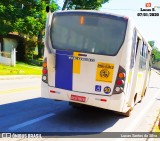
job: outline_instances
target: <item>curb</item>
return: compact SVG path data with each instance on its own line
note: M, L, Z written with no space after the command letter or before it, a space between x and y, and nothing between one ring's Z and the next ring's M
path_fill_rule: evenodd
M152 70L158 74L160 75L160 71L153 68L150 69Z
M151 130L151 133L155 133L155 132L159 133L160 131L160 110L157 116L153 126ZM158 139L156 138L149 138L145 141L156 141ZM158 132L158 130L159 130L159 131Z
M4 76L0 76L0 80L9 80L22 79L28 79L37 78L41 78L41 75L6 75Z

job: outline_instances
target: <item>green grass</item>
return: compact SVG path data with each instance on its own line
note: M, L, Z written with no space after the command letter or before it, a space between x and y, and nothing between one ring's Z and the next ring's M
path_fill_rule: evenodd
M154 128L153 132L160 132L160 130L157 124Z
M42 73L42 67L30 65L20 62L17 62L15 67L11 66L7 66L2 64L0 64L0 75L41 75Z
M160 129L158 125L159 123L160 125L160 110L157 118L158 122L157 120L158 124L157 125L156 124L153 130L153 132L160 132Z

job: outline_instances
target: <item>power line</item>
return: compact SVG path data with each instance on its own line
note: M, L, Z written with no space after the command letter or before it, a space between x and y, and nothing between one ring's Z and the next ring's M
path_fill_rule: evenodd
M139 11L141 10L133 9L116 9L104 8L99 8L101 9L114 10L115 10L128 11Z

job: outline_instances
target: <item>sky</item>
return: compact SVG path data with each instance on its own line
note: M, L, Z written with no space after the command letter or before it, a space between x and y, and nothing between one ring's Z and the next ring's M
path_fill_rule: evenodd
M122 0L109 0L109 2L102 5L102 6L100 9L100 11L102 11L110 13L118 14L130 17L132 17L137 26L139 30L146 40L147 41L155 41L155 46L159 48L160 51L160 1L160 0ZM140 11L140 8L146 9L150 9L156 7L154 6L159 6L154 13L158 13L159 13L159 16L137 16L137 13L153 13L152 11ZM63 0L55 0L60 6L63 5ZM151 3L151 7L146 7L146 3Z
M109 3L103 4L102 8L99 10L107 12L112 13L123 15L130 17L132 17L139 29L139 30L146 39L147 41L151 41L151 40L155 41L155 46L159 48L160 50L160 8L158 8L157 9L154 13L159 13L159 16L137 16L137 13L151 13L153 12L148 11L140 11L140 8L147 9L145 6L146 3L151 3L151 8L148 8L150 9L156 7L154 6L158 6L160 7L160 0L123 0L110 0Z

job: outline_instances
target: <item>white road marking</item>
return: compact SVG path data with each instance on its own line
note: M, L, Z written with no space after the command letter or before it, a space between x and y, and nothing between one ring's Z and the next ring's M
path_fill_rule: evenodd
M54 113L51 113L46 115L30 120L17 125L10 127L9 130L13 130L11 131L16 130L18 129L29 125L40 121L45 119L54 115Z

